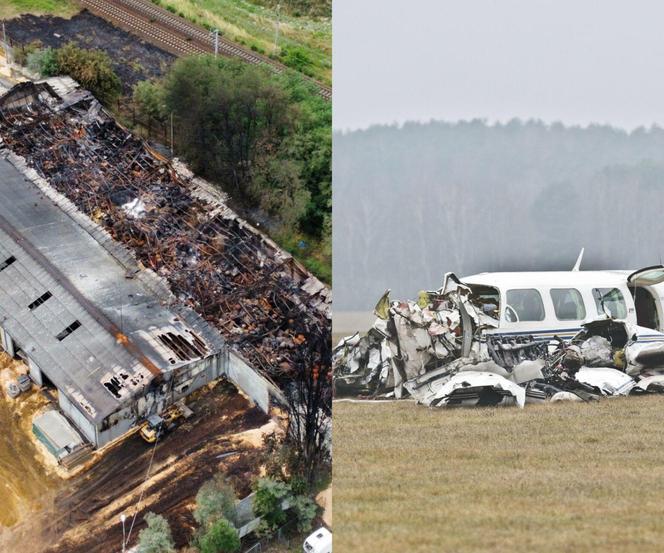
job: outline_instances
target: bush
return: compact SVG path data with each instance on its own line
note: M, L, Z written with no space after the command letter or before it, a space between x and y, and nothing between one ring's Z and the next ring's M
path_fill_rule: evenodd
M310 193L305 187L300 178L300 167L297 162L287 159L270 159L256 168L253 181L250 186L251 195L255 200L267 213L277 216L283 226L287 228L294 228L306 212L310 202Z
M283 501L291 495L290 487L282 481L264 478L258 480L254 502L254 511L256 515L261 517L269 530L275 530L286 522L287 516L282 507Z
M258 480L254 502L254 511L256 515L262 518L262 529L264 534L271 534L287 521L287 516L282 506L283 500L291 498L291 489L287 484L281 481L267 478L262 478Z
M175 553L175 547L170 528L167 521L163 516L149 512L144 516L147 523L147 528L143 529L139 534L138 545L138 553Z
M225 519L234 524L236 522L235 495L231 486L225 482L222 475L218 474L211 480L203 484L196 496L196 506L194 512L194 517L198 524L205 529L220 519Z
M271 534L288 521L288 517L282 506L286 499L290 507L295 515L299 531L303 533L310 530L318 508L315 502L306 495L297 493L306 488L306 483L296 478L293 479L290 485L279 480L268 478L261 478L257 483L254 501L254 513L262 518L260 531L264 534Z
M209 529L199 541L199 546L201 553L234 553L240 550L241 542L237 531L233 525L228 521L224 519L219 519L211 525Z
M301 495L294 498L291 503L293 509L296 515L297 521L298 531L302 533L307 532L312 529L312 523L315 517L318 508L315 502L307 496Z
M310 73L310 67L313 63L309 55L306 50L300 47L292 47L284 49L281 58L282 62L287 66L306 74Z
M79 48L73 43L69 43L56 51L55 58L61 73L69 75L84 87L92 92L102 103L109 104L113 102L118 98L122 91L121 81L113 69L110 58L105 52L98 50L87 50Z
M332 184L331 167L332 143L330 130L332 113L331 104L320 97L314 87L299 76L293 74L282 75L283 85L289 93L292 102L297 103L298 107L297 130L285 139L282 148L291 160L295 160L300 166L300 177L309 193L309 201L305 211L299 221L299 228L307 234L316 238L323 239L328 236L325 221L331 214L332 205L331 196Z
M42 43L38 39L27 44L21 45L13 49L14 60L18 65L27 66L27 59L30 54L36 52L42 48Z
M27 57L27 66L30 71L37 73L44 77L48 77L56 75L60 72L56 57L55 51L51 48L46 48L46 49L30 52Z
M161 121L165 121L167 117L163 87L157 83L149 81L141 81L134 86L133 93L133 100L140 114L148 118L152 118Z

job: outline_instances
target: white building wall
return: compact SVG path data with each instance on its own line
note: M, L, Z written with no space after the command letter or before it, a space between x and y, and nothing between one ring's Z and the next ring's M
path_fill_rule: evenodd
M247 364L239 355L224 350L218 354L191 364L176 372L172 392L164 396L165 388L150 401L148 397L136 397L136 403L109 416L105 425L96 426L88 420L78 408L70 401L61 389L58 394L60 408L87 440L97 448L102 446L120 437L151 412L161 412L173 403L187 396L196 390L224 375L248 396L265 412L269 412L271 396L284 400L281 391ZM29 358L31 378L42 386L42 373L40 367ZM0 339L4 345L11 342L11 338L0 328Z
M43 381L42 372L39 366L28 356L29 375L32 380L39 386L43 386Z
M228 352L227 363L225 371L229 380L232 382L255 402L265 413L269 413L270 403L270 396L276 397L285 403L283 395L279 389L247 364L240 356L232 352Z
M4 329L0 327L0 344L5 352L12 357L15 357L15 349L13 341L11 337Z
M120 437L132 428L136 422L136 417L131 408L125 408L107 417L106 422L108 426L106 429L98 431L97 440L97 447L101 447L110 442Z
M173 386L173 400L174 402L190 394L196 390L220 377L223 373L222 362L222 354L220 353L189 365L177 372Z
M66 396L60 389L58 395L59 401L59 405L65 415L69 418L88 440L92 444L96 447L98 447L98 440L96 428Z

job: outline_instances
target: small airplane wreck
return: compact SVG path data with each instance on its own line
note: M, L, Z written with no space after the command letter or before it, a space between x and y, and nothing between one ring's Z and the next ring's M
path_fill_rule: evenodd
M446 274L441 289L421 293L417 301L389 301L389 289L375 307L376 322L364 336L358 333L342 339L334 350L334 379L336 395L372 398L411 398L429 407L519 405L551 401L589 401L608 396L664 392L664 266L649 267L638 271L578 271L583 251L573 270L565 272L486 273L460 279L452 273Z

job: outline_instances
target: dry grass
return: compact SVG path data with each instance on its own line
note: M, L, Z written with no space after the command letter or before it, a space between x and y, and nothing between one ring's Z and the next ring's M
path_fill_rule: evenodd
M30 393L23 393L16 399L9 399L5 392L7 383L15 379L17 374L26 374L27 368L22 362L14 360L5 353L0 351L0 427L3 431L0 435L0 481L2 488L0 495L0 552L11 551L3 545L3 527L9 527L50 501L52 493L60 484L56 476L42 464L41 454L35 446L31 428L33 416L48 402L34 387Z
M279 23L279 48L277 52L287 48L299 48L305 53L310 62L305 73L327 84L331 84L332 72L331 54L332 44L331 18L301 16L297 17L290 15L284 10L278 13L275 9L255 4L250 0L151 0L199 25L206 24L219 29L225 37L266 55L275 54L274 44L277 19Z
M352 553L505 551L514 552L663 551L664 545L664 397L631 398L587 404L555 404L499 409L432 410L409 402L378 405L334 403L334 467L335 551Z
M0 2L0 19L9 19L19 15L28 13L38 15L55 15L67 18L71 17L80 11L80 7L76 5L75 0L5 0Z

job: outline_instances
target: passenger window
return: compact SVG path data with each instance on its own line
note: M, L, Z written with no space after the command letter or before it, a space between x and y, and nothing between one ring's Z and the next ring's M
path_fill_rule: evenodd
M581 320L585 318L586 314L583 298L578 290L571 288L569 289L551 289L550 293L557 319L562 321L567 320Z
M506 300L505 317L508 322L533 321L542 321L545 317L544 307L540 293L535 289L516 289L512 290L508 290L506 294Z
M602 303L607 309L613 318L622 319L627 318L627 308L622 294L618 288L596 288L592 290L595 301L598 315L604 315L605 313L602 307Z

